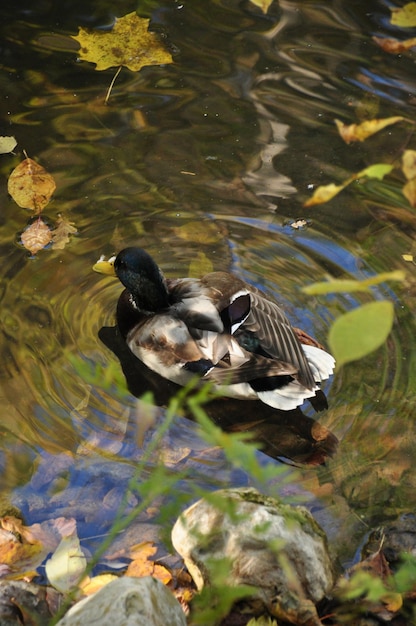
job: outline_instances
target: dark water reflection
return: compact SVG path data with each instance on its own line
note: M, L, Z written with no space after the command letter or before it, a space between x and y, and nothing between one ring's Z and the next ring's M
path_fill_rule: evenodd
M44 250L31 260L16 242L29 217L7 197L6 178L22 156L1 156L3 183L0 192L1 322L2 488L22 509L29 523L61 515L76 515L83 538L105 532L117 502L119 486L129 478L140 455L130 419L137 407L135 398L118 385L110 389L84 379L79 363L104 365L118 360L99 339L100 327L113 325L114 309L120 288L115 281L92 274L91 267L98 257L135 242L149 249L169 277L227 268L278 298L296 324L323 341L333 318L369 298L361 295L308 298L299 289L326 276L362 278L375 272L403 268L402 253L413 252L414 215L400 193L401 181L357 183L326 205L307 211L301 207L315 185L339 181L375 162L392 162L415 143L407 125L398 125L359 145L346 146L339 138L332 119L355 122L363 107L373 117L401 115L411 118L416 101L415 52L388 56L373 42L372 36L399 36L398 29L389 24L389 4L384 2L300 1L274 3L266 16L248 2L144 2L140 9L170 45L176 63L162 67L148 67L136 75L123 68L106 107L103 99L115 71L96 72L91 64L76 62L76 43L68 38L80 26L105 27L112 23L114 2L83 2L1 3L0 134L14 134L22 148L54 174L58 189L46 212L53 224L60 212L77 226L78 234L64 250ZM323 523L343 561L351 558L369 524L415 507L414 424L415 369L413 319L415 288L410 264L406 285L394 291L384 284L372 295L396 300L397 322L388 343L375 354L336 373L329 395L330 410L319 416L319 423L340 438L338 453L324 466L295 471L288 467L282 493L296 493ZM165 450L190 450L201 462L197 478L211 487L245 483L244 472L232 472L221 455L209 457L192 424L179 417L166 440ZM305 230L294 230L289 223L302 215L312 221ZM118 2L118 17L136 9L134 2ZM107 496L105 511L86 506Z

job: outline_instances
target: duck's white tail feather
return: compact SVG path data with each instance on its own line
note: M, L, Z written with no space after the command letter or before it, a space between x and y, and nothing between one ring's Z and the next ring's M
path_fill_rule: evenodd
M321 349L317 347L309 345L302 345L302 347L312 372L315 382L319 382L325 380L331 376L334 370L335 360L333 356Z
M294 380L280 389L276 389L271 391L261 391L257 393L260 400L276 409L285 410L292 410L301 405L305 400L314 396L317 389L317 386L313 389L307 389L297 381Z

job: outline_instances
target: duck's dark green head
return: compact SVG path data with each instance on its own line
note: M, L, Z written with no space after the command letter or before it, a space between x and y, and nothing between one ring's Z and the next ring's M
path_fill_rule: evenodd
M161 271L150 255L142 249L137 247L128 247L119 252L114 262L114 268L116 275L129 292L135 305L139 310L147 312L156 312L169 306L168 293L165 280Z

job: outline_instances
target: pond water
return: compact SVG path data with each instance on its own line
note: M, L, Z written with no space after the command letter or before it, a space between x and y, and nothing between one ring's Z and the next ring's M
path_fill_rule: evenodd
M124 386L111 331L120 284L91 270L96 258L135 244L147 248L168 276L199 275L212 269L228 269L281 301L292 321L325 343L330 324L338 315L376 297L395 301L396 323L386 344L371 355L338 371L328 388L329 409L318 416L320 425L340 440L316 456L292 447L300 433L291 434L287 419L263 431L269 457L259 452L260 462L274 456L309 462L297 470L288 465L271 492L295 496L309 507L327 531L341 562L349 563L371 527L415 508L415 421L414 266L401 257L413 253L416 217L400 190L404 182L397 170L383 181L357 181L327 204L305 210L303 204L319 184L338 183L375 162L396 163L405 148L416 148L412 125L405 122L388 128L362 143L346 145L336 132L335 117L351 124L362 119L400 115L412 120L416 101L415 51L388 55L373 41L372 36L407 38L413 33L390 25L390 2L341 0L274 1L266 14L249 1L217 0L118 2L68 2L3 0L0 9L2 60L0 100L1 134L17 137L16 155L1 155L0 313L1 385L1 482L3 498L21 508L27 524L63 516L76 518L83 545L93 549L98 536L106 533L133 469L164 415L162 407L148 432L138 432L146 410ZM136 74L123 67L106 105L103 101L116 69L97 72L92 64L78 59L75 36L79 27L109 28L114 19L137 9L160 34L175 59L170 65L146 67ZM64 249L47 248L31 258L19 239L31 216L7 195L7 177L23 157L22 150L53 174L58 187L43 216L54 225L60 214L78 229ZM198 438L194 423L178 415L164 439L164 461L174 469L192 462L196 480L209 488L248 483L244 471L231 470L222 455ZM300 287L328 277L362 277L399 268L408 271L405 285L382 284L369 295L305 296ZM150 512L132 524L134 541L153 537ZM258 406L248 403L233 409L233 426L258 417ZM94 374L97 365L121 376L108 382ZM163 396L158 382L139 380L138 389L153 388ZM305 228L292 227L299 217L308 220ZM217 422L226 420L220 410Z

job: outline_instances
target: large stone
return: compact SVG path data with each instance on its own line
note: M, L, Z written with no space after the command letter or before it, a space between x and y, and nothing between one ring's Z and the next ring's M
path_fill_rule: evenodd
M253 488L219 490L214 495L218 501L215 506L203 498L185 511L177 521L172 532L173 546L183 558L198 588L215 583L215 567L211 564L227 557L230 565L229 585L250 585L256 588L255 596L261 599L272 614L298 624L320 624L314 606L334 585L333 571L325 534L305 507L283 504L272 498L263 496Z
M91 596L82 600L71 608L63 618L58 622L57 626L85 626L89 624L97 624L104 626L186 626L186 619L181 606L169 590L159 581L151 577L136 578L130 577L123 577L110 583Z

